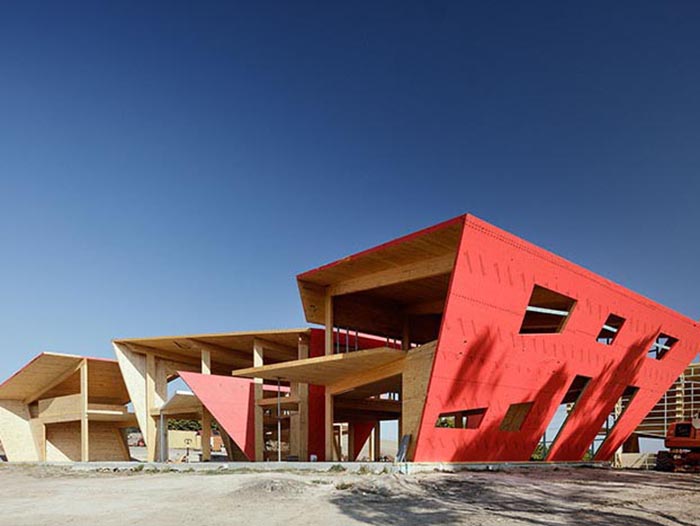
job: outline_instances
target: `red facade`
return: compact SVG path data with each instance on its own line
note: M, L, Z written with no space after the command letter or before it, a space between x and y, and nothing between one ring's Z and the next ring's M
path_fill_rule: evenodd
M451 280L416 446L414 461L528 461L574 380L588 379L546 459L551 461L580 461L623 393L637 390L596 455L596 460L609 460L700 349L700 331L696 322L472 216L463 216L464 227ZM521 334L521 326L535 285L576 300L560 332ZM435 427L440 414L474 410L481 420L464 429ZM625 320L610 346L596 340L610 314ZM646 355L660 334L671 336L675 343L659 360ZM528 409L517 425L503 425L523 407Z

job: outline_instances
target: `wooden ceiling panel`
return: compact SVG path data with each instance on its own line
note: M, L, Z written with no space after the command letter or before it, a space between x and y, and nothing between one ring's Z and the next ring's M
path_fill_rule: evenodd
M317 385L332 385L352 377L356 377L380 367L405 359L406 352L400 350L383 347L379 348L317 357L290 362L251 368L233 371L233 375L238 377L259 378L271 380L280 379Z

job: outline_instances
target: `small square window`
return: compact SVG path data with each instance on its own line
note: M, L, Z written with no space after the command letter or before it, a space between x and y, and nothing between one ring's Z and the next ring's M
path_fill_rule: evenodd
M647 356L659 360L663 358L673 347L678 341L677 339L667 335L662 332L656 339L654 343L648 352Z
M608 345L612 345L624 323L625 319L611 313L606 320L600 332L597 337L598 342Z
M435 427L445 428L466 429L476 429L480 426L486 411L486 408L478 408L480 409L475 409L444 413L440 414L436 422Z
M528 415L533 405L533 402L528 402L524 403L511 404L500 426L500 431L519 431Z
M576 300L540 286L536 284L529 300L520 330L520 334L560 333L563 329L567 320L575 305Z

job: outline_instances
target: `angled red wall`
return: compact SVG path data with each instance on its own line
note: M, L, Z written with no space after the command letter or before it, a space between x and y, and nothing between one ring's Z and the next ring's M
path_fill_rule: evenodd
M253 381L250 379L201 374L182 371L178 371L179 375L196 396L244 453L249 460L255 460L254 409Z
M599 460L609 459L698 352L700 348L700 330L695 322L565 260L471 216L465 216L465 228L456 261L414 457L415 461L524 461L530 458L575 376L582 375L592 378L551 449L548 460L581 460L626 386L638 386L638 392L597 454ZM577 303L563 331L557 334L518 334L535 283L573 298ZM487 408L479 429L435 428L435 422L441 412ZM533 407L519 431L501 431L500 427L509 405L533 401ZM610 312L627 320L612 346L597 343L596 337ZM662 360L647 358L646 353L660 331L680 340Z

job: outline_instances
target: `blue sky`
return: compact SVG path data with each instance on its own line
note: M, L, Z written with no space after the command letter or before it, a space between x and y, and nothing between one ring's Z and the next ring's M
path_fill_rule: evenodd
M700 3L682 2L455 2L239 3L175 2L32 2L0 3L0 248L0 377L5 377L41 350L111 356L111 338L297 326L304 324L294 276L301 271L467 211L697 319L700 315L699 255L700 75Z

